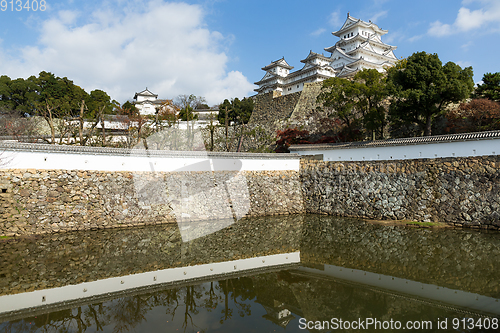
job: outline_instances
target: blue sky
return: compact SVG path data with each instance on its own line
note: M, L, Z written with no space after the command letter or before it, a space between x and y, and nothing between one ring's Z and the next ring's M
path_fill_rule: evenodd
M132 0L77 1L73 0L46 0L46 11L16 11L12 11L9 1L5 11L0 11L0 74L15 78L36 75L42 70L49 71L60 77L67 77L89 92L94 89L102 89L122 103L146 87L163 98L173 98L180 94L193 94L205 97L209 104L217 104L225 98L241 97L253 95L254 84L265 74L260 68L282 57L297 70L303 66L300 60L305 58L310 50L328 55L323 49L335 44L337 38L330 33L338 30L348 14L366 21L370 20L390 32L382 38L386 43L397 46L396 57L407 57L418 50L438 54L443 63L452 61L462 66L473 66L474 80L478 83L485 72L499 72L500 34L500 0L429 0L411 1L389 0L333 1L225 1L219 0L172 2L157 0L148 1Z

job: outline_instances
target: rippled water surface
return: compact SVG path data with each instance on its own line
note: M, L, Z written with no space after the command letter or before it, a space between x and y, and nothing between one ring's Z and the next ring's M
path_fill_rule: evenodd
M60 234L0 242L0 332L285 332L376 331L376 322L389 329L381 331L397 331L397 325L419 325L422 332L471 332L492 331L500 317L500 233L470 230L410 228L373 224L359 220L314 215L243 219L225 229L184 243L177 225ZM208 227L206 222L188 226L202 230ZM341 319L344 330L335 330ZM366 329L353 329L364 322Z

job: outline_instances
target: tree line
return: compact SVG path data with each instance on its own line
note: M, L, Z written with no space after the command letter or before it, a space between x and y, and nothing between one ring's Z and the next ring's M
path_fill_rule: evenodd
M5 75L0 77L0 135L6 135L15 139L36 142L42 140L49 143L129 147L145 142L145 138L154 133L178 125L181 120L187 122L187 131L193 130L194 121L199 119L196 110L209 108L204 97L192 95L180 95L172 99L163 100L157 106L155 115L142 115L133 103L127 101L121 105L104 91L97 89L88 93L66 77L58 77L49 72L41 71L39 75L26 78L12 79ZM248 98L241 100L235 98L221 103L221 114L212 116L208 127L212 133L212 150L213 148L213 134L216 127L225 125L227 134L229 127L248 123L253 107L253 100ZM121 133L114 133L104 124L108 119L120 124ZM125 138L123 142L117 142L113 133ZM232 141L226 134L226 141Z
M442 63L437 54L429 54L425 52L418 52L405 59L399 60L395 66L388 69L385 74L373 69L365 69L356 73L350 80L336 77L325 80L317 98L318 110L326 113L329 117L322 120L329 124L329 131L314 143L384 139L403 137L424 136L453 133L500 129L500 73L486 73L483 78L483 83L474 88L472 67L463 68L452 62ZM290 144L314 142L309 132L297 127L278 131L277 151L286 151Z
M29 135L36 136L35 129L31 127L35 123L28 118L39 116L44 120L49 129L50 134L48 139L44 138L47 143L56 143L56 133L63 137L71 131L76 132L71 134L79 137L81 143L85 144L90 138L88 133L85 140L83 124L85 120L93 120L90 133L95 129L96 125L104 120L104 114L113 113L118 103L112 100L106 92L97 89L88 93L66 77L60 78L51 73L43 71L37 76L31 76L26 79L19 78L13 80L4 75L0 77L0 109L4 130L13 136Z

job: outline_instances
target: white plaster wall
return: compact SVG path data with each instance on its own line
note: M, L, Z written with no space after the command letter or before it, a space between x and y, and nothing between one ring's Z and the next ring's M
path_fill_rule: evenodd
M128 171L132 172L151 171L163 171L167 172L178 171L270 171L291 170L298 171L300 162L298 158L290 157L290 159L273 158L226 158L222 157L210 158L203 154L198 157L169 157L151 156L153 157L127 155L123 156L117 155L99 155L73 153L51 152L5 151L1 154L2 161L0 169L14 169L81 170L104 171Z
M156 113L156 110L153 104L151 103L144 103L143 106L142 110L140 110L140 114L147 115L152 115Z
M333 149L327 150L308 150L298 151L292 150L292 152L301 155L312 155L323 154L323 161L355 161L398 160L430 158L461 157L496 155L500 154L500 139L492 139L488 140L483 140L459 142L432 143L426 144L378 147Z

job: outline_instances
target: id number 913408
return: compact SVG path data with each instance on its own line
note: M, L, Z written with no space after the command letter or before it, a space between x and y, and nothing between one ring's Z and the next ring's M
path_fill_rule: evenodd
M19 12L24 11L45 11L47 8L47 2L44 0L0 0L0 11L15 11Z

